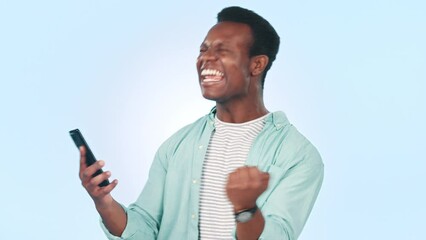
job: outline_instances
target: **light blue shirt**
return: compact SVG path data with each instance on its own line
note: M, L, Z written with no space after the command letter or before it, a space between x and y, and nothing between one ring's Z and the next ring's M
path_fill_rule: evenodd
M158 239L180 239L197 240L199 235L199 207L200 185L203 163L211 135L215 128L214 123L215 107L210 113L178 131L162 144L156 154L150 170L149 177L145 186L136 202L124 208L127 214L127 225L121 237L112 236L101 222L101 226L108 238L112 240L121 239L135 240ZM257 198L257 204L265 219L265 226L260 239L297 239L302 230L311 211L322 184L324 168L320 155L313 145L291 125L283 112L274 112L265 118L265 126L256 138L246 160L246 165L256 166L262 171L270 173L270 180L267 190Z

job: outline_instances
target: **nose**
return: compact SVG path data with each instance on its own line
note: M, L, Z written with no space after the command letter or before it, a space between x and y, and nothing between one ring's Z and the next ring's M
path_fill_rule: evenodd
M200 51L200 53L197 59L200 64L203 65L206 63L210 61L215 61L217 59L217 55L211 48L207 48L207 49Z

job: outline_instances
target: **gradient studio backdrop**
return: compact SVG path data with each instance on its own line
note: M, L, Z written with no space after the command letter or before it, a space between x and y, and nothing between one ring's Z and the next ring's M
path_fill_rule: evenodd
M280 34L282 43L278 57L266 79L265 100L269 110L284 110L293 124L318 147L325 163L325 180L317 202L301 236L301 240L404 239L426 239L425 227L426 205L425 179L426 65L426 6L424 1L371 0L351 1L234 1L160 1L147 3L142 1L0 1L0 126L1 172L0 223L1 239L104 239L92 201L81 186L78 177L78 152L68 134L70 129L81 128L96 156L107 161L106 169L111 170L119 185L112 195L126 206L136 199L146 180L149 167L158 146L175 131L209 111L214 104L202 98L197 82L195 62L200 44L208 30L215 22L216 13L227 5L240 5L254 10L268 19Z

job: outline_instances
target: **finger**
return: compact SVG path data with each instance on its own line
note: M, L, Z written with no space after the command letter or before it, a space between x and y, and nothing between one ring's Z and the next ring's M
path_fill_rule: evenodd
M260 177L263 181L264 180L268 181L270 177L270 174L266 172L262 172L261 174L260 172Z
M92 178L89 183L89 187L93 187L97 186L102 182L106 180L111 176L111 172L109 171L105 171L107 172L104 172Z
M248 169L247 167L248 174L251 179L259 180L257 179L259 179L262 172L256 167L249 167Z
M228 186L234 183L236 178L236 173L235 171L229 174L228 175L227 186Z
M250 180L249 171L249 167L245 166L246 167L242 167L237 170L237 176L236 176L241 183L246 183Z
M261 182L265 189L268 187L269 183L270 176L269 173L262 173L261 176Z
M80 153L79 176L82 181L84 178L84 171L85 171L87 167L86 162L86 150L84 146L80 146L79 149Z
M99 160L90 166L85 169L84 170L82 176L82 181L85 182L90 181L94 173L103 167L104 167L105 163L103 160Z
M102 191L105 195L110 193L117 185L118 184L118 180L116 179L114 179L110 184L104 187L102 187Z
M79 148L80 152L80 169L83 169L87 167L86 162L86 150L84 146L80 146Z

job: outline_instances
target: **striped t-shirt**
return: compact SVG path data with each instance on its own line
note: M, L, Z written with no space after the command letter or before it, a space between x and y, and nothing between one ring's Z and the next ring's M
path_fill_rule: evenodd
M237 123L228 123L220 121L216 115L215 122L215 129L210 140L207 150L203 166L200 194L200 217L199 221L200 237L201 240L215 239L233 239L232 231L235 226L234 214L232 205L228 199L225 190L228 174L232 172L236 169L243 166L245 162L253 141L262 129L265 123L265 119L266 115L248 122L236 124Z

